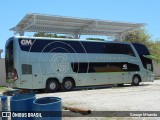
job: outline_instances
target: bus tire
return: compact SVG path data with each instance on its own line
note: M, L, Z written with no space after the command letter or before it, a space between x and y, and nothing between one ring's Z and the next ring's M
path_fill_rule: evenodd
M138 75L134 75L132 79L132 85L135 86L139 86L139 84L141 80L140 76Z
M60 84L59 86L59 83L57 79L49 79L46 84L46 91L49 92L57 92L59 88Z
M73 79L74 78L67 77L69 78L64 78L63 82L62 83L62 90L65 91L69 91L73 90L74 86L75 88L75 83Z

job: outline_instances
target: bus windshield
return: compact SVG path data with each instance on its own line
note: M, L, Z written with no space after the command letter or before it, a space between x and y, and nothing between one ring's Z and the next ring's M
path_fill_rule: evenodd
M146 55L150 55L150 53L146 46L138 43L133 43L133 45L138 53L139 56L142 62L144 68L149 70L152 71L153 71L153 67L152 60L149 58L145 57Z

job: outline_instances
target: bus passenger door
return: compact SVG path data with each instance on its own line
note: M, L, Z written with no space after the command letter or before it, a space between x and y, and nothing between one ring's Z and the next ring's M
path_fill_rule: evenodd
M127 83L131 83L129 81L129 77L128 72L112 72L108 73L108 78L109 84L116 84Z
M130 83L129 76L129 72L123 72L122 75L122 83Z
M33 79L32 84L33 89L39 89L43 88L42 77L43 77L42 74L42 65L41 67L40 63L34 63L32 66L32 79L33 77L32 81Z
M107 77L110 85L111 84L116 84L123 83L122 79L123 75L122 64L120 63L115 63L117 62L113 63L108 63L107 68L107 74L108 76Z

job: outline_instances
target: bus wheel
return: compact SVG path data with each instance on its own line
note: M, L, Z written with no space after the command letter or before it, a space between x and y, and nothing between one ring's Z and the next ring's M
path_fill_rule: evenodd
M46 91L49 92L56 92L59 88L59 83L57 79L49 79L46 84Z
M141 80L139 75L134 75L132 81L132 85L134 86L138 86Z
M62 83L62 90L65 91L71 91L75 86L74 80L71 78L65 78Z

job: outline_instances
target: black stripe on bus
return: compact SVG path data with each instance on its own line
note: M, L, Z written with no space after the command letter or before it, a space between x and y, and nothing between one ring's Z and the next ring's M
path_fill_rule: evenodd
M140 69L138 65L130 63L125 62L121 62L117 63L118 62L111 62L113 63L109 62L110 63L106 62L108 63L93 62L87 63L88 62L85 62L81 63L71 63L72 69L74 72L79 73L90 73L105 72L127 72L136 71L140 71Z
M33 52L43 52L60 53L93 53L110 54L125 54L133 56L135 56L135 55L130 45L129 44L119 43L100 42L80 41L76 41L58 40L47 40L41 39L43 40L27 39L19 39L19 42L20 48L22 51Z

